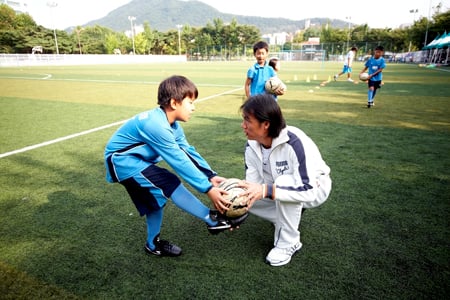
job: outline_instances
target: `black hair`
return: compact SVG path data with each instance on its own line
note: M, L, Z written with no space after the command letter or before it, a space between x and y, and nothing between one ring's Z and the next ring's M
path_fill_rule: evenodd
M375 50L384 51L384 47L380 45L376 47Z
M353 47L352 46L351 51L357 51L358 50L357 47Z
M280 107L271 94L258 94L248 98L241 106L240 109L244 114L248 114L252 115L261 123L267 120L270 124L268 130L268 135L273 138L278 137L282 129L286 128L286 123L284 118Z
M170 100L174 99L178 102L182 102L184 98L189 97L189 98L198 99L198 90L194 83L190 80L183 76L178 75L174 75L162 81L159 86L158 91L158 105L162 108L166 107L170 104Z
M253 47L253 51L254 55L259 49L265 49L268 53L269 49L269 45L264 41L258 41L260 42L255 43Z
M276 69L276 65L278 61L278 58L274 57L270 59L268 64L274 69Z

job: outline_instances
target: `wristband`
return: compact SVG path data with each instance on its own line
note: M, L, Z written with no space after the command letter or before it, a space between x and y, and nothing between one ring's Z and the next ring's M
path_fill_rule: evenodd
M267 187L267 193L266 197L273 199L273 186L272 184L268 184Z

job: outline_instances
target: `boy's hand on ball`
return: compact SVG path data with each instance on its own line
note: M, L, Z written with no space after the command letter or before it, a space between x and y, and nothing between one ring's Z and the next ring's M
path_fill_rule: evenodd
M283 86L279 87L276 91L275 89L275 94L278 95L284 95L285 91L285 88Z
M224 195L228 194L229 193L225 190L220 188L214 187L209 190L207 194L210 199L213 203L214 206L220 213L224 214L229 208L231 204L231 202L226 199Z
M219 176L215 175L217 176L215 176L211 178L210 177L210 182L212 183L214 187L217 187L221 183L226 180L226 178Z

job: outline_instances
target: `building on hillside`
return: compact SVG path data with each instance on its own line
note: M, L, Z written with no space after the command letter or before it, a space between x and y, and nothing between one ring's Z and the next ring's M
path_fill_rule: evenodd
M285 32L282 32L280 33L265 34L261 37L270 45L283 45L288 42L292 42L293 38L293 36L292 35Z
M308 41L301 43L302 49L303 50L320 50L320 37L310 37L309 36Z
M306 19L305 21L305 25L304 29L306 30L310 28L311 26L311 20L310 19Z
M5 4L12 8L16 13L28 13L28 1L9 0L0 0L0 4Z

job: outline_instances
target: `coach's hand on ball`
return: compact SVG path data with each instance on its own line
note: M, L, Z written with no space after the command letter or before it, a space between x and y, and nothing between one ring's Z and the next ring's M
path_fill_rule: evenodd
M252 183L244 180L239 183L239 187L245 188L247 190L242 194L247 197L247 209L250 209L255 201L259 200L263 198L264 198L264 192L265 186L262 184Z

